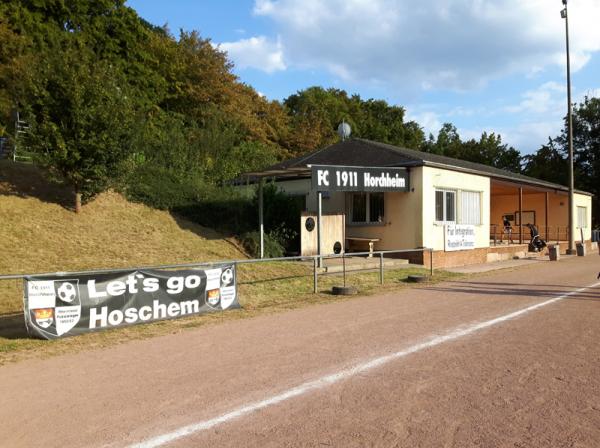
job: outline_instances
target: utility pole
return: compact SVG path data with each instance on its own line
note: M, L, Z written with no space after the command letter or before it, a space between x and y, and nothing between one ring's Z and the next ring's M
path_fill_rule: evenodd
M574 180L573 157L573 136L572 113L571 88L570 69L569 35L568 18L567 0L562 0L564 8L561 12L561 17L565 19L566 39L567 80L568 122L568 156L569 178L569 192L568 209L569 217L568 221L569 225L568 244L567 254L575 254L574 245Z

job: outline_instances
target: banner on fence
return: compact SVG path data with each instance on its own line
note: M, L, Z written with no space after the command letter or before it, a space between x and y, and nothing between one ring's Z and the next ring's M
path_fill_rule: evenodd
M24 281L24 309L26 326L29 334L48 339L74 335L98 330L142 323L240 307L237 297L236 270L234 264L225 264L207 269L192 269L171 271L159 270L136 270L124 272L46 277L27 277Z

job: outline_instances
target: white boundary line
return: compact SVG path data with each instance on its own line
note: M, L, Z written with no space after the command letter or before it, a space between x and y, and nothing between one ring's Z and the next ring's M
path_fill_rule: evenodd
M380 367L398 359L423 350L432 347L467 336L483 329L488 328L546 306L588 289L600 286L600 281L588 286L577 289L562 295L493 319L471 325L465 328L457 328L443 335L434 336L400 351L378 357L332 374L307 382L266 399L248 404L221 415L212 419L202 421L182 427L176 430L130 446L130 448L155 448L189 435L200 432L257 411L315 390L321 389L361 373Z

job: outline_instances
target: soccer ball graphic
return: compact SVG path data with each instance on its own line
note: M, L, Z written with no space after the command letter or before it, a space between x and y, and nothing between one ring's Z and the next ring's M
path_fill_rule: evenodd
M221 277L221 281L223 285L229 285L233 280L233 273L231 269L227 269L222 273Z
M58 289L57 294L60 299L65 302L70 303L76 298L76 290L74 285L70 283L63 283Z

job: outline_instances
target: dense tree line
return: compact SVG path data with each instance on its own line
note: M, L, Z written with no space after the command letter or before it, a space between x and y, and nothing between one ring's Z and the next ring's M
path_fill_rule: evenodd
M535 154L524 158L494 133L483 133L479 139L462 140L453 124L445 124L436 136L426 137L419 123L405 120L405 110L381 100L365 99L335 88L310 87L293 94L281 102L268 100L233 75L232 64L224 52L196 32L181 32L176 38L167 29L148 24L121 0L16 0L0 3L0 132L14 140L14 112L18 110L30 127L17 144L26 149L58 180L71 184L77 194L78 202L116 184L133 196L160 208L182 207L225 192L217 186L243 172L256 169L286 158L306 153L337 141L336 127L343 119L352 126L354 136L468 160L518 172L522 170L536 176L562 182L565 145L563 135L551 140ZM596 100L588 100L577 109L575 123L579 188L596 191L595 177L598 173L598 108Z

